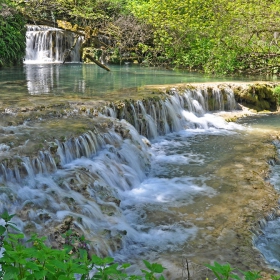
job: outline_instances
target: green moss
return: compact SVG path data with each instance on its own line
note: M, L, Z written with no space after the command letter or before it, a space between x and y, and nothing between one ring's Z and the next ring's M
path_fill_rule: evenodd
M234 89L234 93L235 95L236 101L248 107L257 111L264 111L262 110L275 111L277 108L277 100L273 91L273 87L271 85L267 84L252 84L254 85L250 85L246 88L238 87Z

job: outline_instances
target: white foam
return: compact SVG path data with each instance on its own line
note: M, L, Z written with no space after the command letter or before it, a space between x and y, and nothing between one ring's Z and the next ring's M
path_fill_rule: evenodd
M191 127L195 126L195 128L198 128L206 130L212 128L220 129L233 130L244 130L245 128L241 125L231 122L226 122L222 117L215 115L207 113L202 116L198 116L191 112L185 111L183 111L182 114L187 121L190 122Z
M0 144L0 152L5 152L10 150L10 146L9 146L5 144Z
M206 195L211 196L215 194L215 190L211 188L204 184L199 185L194 183L194 178L188 177L162 178L150 178L143 181L140 186L136 187L129 191L127 191L123 194L127 200L121 205L133 205L141 203L149 203L154 204L171 203L172 201L174 207L179 206L182 200L184 204L193 202L193 198L198 195Z

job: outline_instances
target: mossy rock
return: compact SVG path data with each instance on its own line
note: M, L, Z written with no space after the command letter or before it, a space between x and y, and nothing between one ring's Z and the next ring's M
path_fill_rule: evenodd
M236 87L234 90L236 101L248 107L249 108L254 109L257 111L261 111L265 110L274 111L277 109L277 101L275 96L273 92L273 88L271 85L267 84L255 84L251 85L248 85L250 86L244 88L242 87Z

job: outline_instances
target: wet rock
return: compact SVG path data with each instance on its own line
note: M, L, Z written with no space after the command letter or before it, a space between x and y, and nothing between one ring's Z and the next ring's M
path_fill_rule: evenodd
M52 218L51 217L48 213L40 213L38 217L39 217L39 219L43 221L46 221Z
M63 233L69 230L71 225L72 225L74 218L71 216L67 217L66 217L63 222L63 224L62 224L58 227L57 227L59 230L59 232Z
M275 111L277 108L277 102L276 97L273 92L273 85L269 84L262 84L254 83L256 84L249 85L246 87L238 87L234 89L235 96L238 102L248 107L257 111L265 111L263 110Z

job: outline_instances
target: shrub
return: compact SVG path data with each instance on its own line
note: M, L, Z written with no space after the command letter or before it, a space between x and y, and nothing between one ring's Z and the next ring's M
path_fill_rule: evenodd
M20 64L25 53L25 21L24 17L8 4L2 3L0 6L0 36L1 40L0 41L0 67L3 66Z
M14 215L9 215L6 211L0 216L4 221L4 225L0 225L0 252L4 250L3 255L0 259L0 265L2 269L0 272L0 280L38 280L42 279L53 280L73 280L77 279L84 280L100 279L104 280L115 279L128 279L135 280L139 279L156 280L156 279L163 280L165 278L161 275L157 278L156 274L160 274L166 269L161 265L143 260L146 270L142 270L143 275L127 275L125 271L131 264L121 264L115 263L113 258L109 257L101 258L95 255L89 257L86 247L86 241L84 237L80 238L73 236L71 230L62 236L65 240L64 248L60 249L54 249L46 245L46 237L39 237L34 233L30 239L24 242L25 236L17 230L16 226L11 221ZM11 227L16 233L9 232Z

